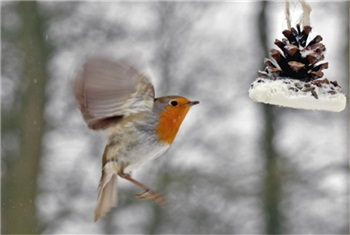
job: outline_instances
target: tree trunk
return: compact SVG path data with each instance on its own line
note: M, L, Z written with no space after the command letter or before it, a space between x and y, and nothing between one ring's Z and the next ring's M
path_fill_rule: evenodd
M3 178L2 183L2 234L27 234L40 233L36 202L38 190L37 181L40 171L40 160L42 156L42 139L45 129L44 111L45 99L45 88L47 76L46 66L48 57L48 51L43 34L43 20L39 13L37 2L27 1L29 2L18 2L18 14L21 20L22 25L20 29L18 45L22 54L23 76L21 87L23 92L19 94L21 103L21 110L17 118L18 127L13 132L19 133L19 147L18 156L11 160L12 164L7 165L6 173Z
M281 212L279 206L281 199L281 179L279 173L280 169L278 164L279 156L275 147L274 142L275 130L274 125L276 122L275 107L270 105L262 105L263 111L263 121L265 129L263 130L261 138L262 150L262 156L265 160L264 175L262 186L262 193L263 211L265 223L265 234L282 234L282 221ZM261 46L264 50L266 56L268 55L267 28L268 25L266 11L268 3L267 1L261 1L261 11L258 20L258 24Z

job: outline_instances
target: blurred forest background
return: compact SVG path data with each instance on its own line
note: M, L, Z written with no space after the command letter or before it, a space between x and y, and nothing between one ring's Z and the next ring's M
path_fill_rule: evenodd
M339 113L297 110L254 103L248 97L249 86L257 76L257 71L264 69L263 61L276 38L281 39L285 28L284 1L260 2L102 2L1 2L1 9L1 180L1 225L3 234L95 234L124 233L260 234L349 234L349 109ZM71 85L77 70L87 56L102 52L118 57L129 57L149 71L156 88L156 96L175 94L202 101L187 116L172 147L163 156L134 172L134 177L167 197L170 203L164 210L152 202L135 199L131 196L141 191L123 179L119 181L119 206L100 221L93 223L93 211L96 202L102 155L105 141L103 133L88 131L73 97ZM313 29L310 40L318 34L322 35L327 51L325 61L330 62L324 76L331 80L337 80L348 97L349 73L349 1L315 2L311 1L311 25ZM292 24L296 24L301 13L298 1L291 1Z

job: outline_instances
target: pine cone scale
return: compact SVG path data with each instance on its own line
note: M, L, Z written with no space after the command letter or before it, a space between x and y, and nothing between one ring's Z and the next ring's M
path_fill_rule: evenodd
M328 63L319 64L324 58L324 52L326 51L326 47L321 42L322 38L319 34L306 45L307 40L312 28L309 26L305 26L301 32L300 25L296 25L296 29L294 28L284 30L282 34L286 37L281 39L283 40L276 39L274 43L280 50L274 49L270 49L270 54L273 60L266 59L264 62L267 66L265 69L266 76L276 79L276 76L287 77L303 81L311 81L322 77L325 74L321 71L328 68Z

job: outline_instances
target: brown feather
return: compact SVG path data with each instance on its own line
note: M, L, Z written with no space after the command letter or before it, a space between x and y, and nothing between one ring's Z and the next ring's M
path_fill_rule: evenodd
M119 177L115 174L111 175L108 175L108 173L104 171L101 178L99 188L99 192L94 214L94 220L95 222L106 214L111 208L116 206L117 204L118 197L117 192L117 177Z
M74 89L75 96L84 119L90 129L104 129L117 122L124 116L134 111L137 112L136 108L143 110L151 110L153 106L154 92L153 86L149 79L127 64L120 62L116 62L106 58L90 58L84 65L79 77L75 80Z

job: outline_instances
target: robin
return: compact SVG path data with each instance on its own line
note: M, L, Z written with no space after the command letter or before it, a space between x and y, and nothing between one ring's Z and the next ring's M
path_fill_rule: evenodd
M90 58L84 65L82 71L74 84L74 92L82 115L89 128L96 130L104 130L107 136L107 140L102 159L102 174L99 184L99 191L94 216L95 222L102 217L113 207L117 205L117 182L118 176L131 182L144 190L141 194L134 196L141 199L151 199L163 206L166 202L165 198L131 177L131 172L145 163L162 155L172 144L182 122L191 107L200 101L191 101L184 97L178 96L167 96L154 98L154 86L148 78L129 65L106 58Z

